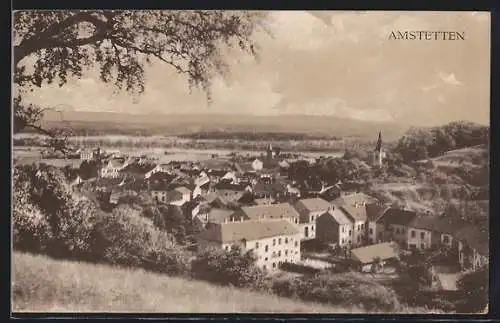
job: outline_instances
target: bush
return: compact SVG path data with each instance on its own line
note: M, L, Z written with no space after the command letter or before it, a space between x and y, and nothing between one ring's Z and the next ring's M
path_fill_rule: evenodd
M238 287L249 287L257 289L261 287L264 277L264 272L255 265L256 259L251 251L243 252L239 247L235 246L228 251L217 249L208 248L200 252L192 263L191 266L194 278L204 280L223 285L232 285Z
M290 281L276 281L273 286L273 291L281 296L292 297L297 297L306 301L329 303L337 305L346 304L363 306L367 311L380 311L387 312L399 310L400 305L396 293L392 290L379 284L375 283L364 277L356 273L336 274L322 273L313 277L305 278L300 278Z
M461 313L475 313L482 312L489 303L489 297L488 292L489 288L489 269L487 266L483 266L482 268L476 271L464 274L457 282L457 286L462 295L462 297L457 308Z

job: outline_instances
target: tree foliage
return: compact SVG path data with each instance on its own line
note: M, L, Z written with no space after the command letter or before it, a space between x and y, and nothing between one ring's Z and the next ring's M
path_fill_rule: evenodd
M464 274L457 282L458 289L463 293L463 299L461 303L457 308L463 313L475 313L482 312L489 303L489 270L488 266L483 266L478 270Z
M56 83L60 86L65 85L71 77L81 77L86 69L98 68L101 81L114 84L117 88L134 93L144 92L145 66L155 60L170 65L178 72L187 76L190 87L199 86L209 94L210 79L215 75L228 73L228 67L221 54L221 45L238 48L250 54L256 54L257 49L250 36L257 25L262 25L264 13L256 12L210 11L111 11L17 11L13 13L14 66L14 79L19 95L14 102L14 131L18 132L27 127L35 128L46 134L53 134L37 125L44 112L42 108L21 103L23 91L46 84Z

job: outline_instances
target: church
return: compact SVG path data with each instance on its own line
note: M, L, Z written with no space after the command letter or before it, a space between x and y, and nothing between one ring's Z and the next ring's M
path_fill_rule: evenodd
M372 153L372 159L371 157L372 166L377 167L381 167L383 164L384 160L386 157L386 153L382 146L382 138L381 131L379 131L379 133L377 143L375 148L373 152Z

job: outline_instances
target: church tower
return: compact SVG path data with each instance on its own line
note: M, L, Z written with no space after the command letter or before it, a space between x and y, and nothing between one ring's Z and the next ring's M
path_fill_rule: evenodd
M377 143L372 156L372 165L375 166L379 167L383 165L383 161L386 156L385 152L382 147L382 138L381 131L379 131L379 133Z

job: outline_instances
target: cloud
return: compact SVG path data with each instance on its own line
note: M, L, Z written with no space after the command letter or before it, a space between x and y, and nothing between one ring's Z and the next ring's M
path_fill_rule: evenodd
M452 85L462 85L462 83L458 80L457 79L454 73L447 74L442 72L440 72L439 75L439 77L444 83Z

